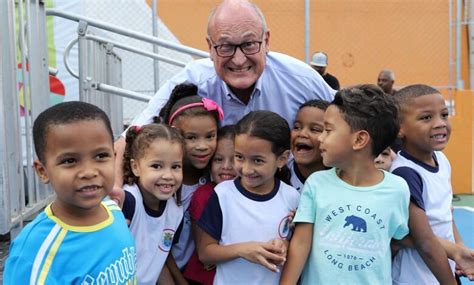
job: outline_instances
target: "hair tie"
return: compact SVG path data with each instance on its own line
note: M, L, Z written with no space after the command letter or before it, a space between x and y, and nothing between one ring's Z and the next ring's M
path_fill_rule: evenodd
M133 126L135 133L139 134L142 128L141 127L141 126L136 125L134 126Z
M202 98L201 102L191 103L183 106L177 109L170 117L168 123L170 126L176 116L181 112L188 109L195 107L201 106L206 110L210 112L213 111L217 111L219 121L223 120L224 116L224 114L222 108L214 101L210 99L206 98Z

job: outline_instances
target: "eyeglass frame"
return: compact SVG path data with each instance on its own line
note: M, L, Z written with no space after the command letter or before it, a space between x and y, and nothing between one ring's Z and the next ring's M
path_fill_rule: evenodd
M219 57L228 58L233 57L235 54L238 47L244 55L253 55L259 53L261 50L261 46L264 41L263 36L264 38L265 32L264 30L261 37L262 39L259 41L251 41L243 42L239 44L228 44L213 45L214 50L215 48L216 53ZM234 49L231 55L223 56L219 54L218 48L224 45L228 45L233 46ZM248 43L258 43L258 49L256 52L252 53L247 53L243 50L242 45L246 44L250 44ZM215 42L211 39L211 37L210 36L208 37L211 43Z

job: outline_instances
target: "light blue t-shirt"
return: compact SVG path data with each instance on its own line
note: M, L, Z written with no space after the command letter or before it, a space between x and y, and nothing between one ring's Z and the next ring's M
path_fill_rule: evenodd
M391 284L391 259L390 242L392 238L401 239L408 234L408 224L409 190L405 181L399 177L384 171L384 179L378 184L367 187L355 187L341 180L336 173L336 168L314 173L306 181L294 221L314 224L312 248L304 269L301 279L301 284Z
M142 125L150 123L167 101L174 87L178 84L185 82L196 84L198 88L198 95L214 100L222 107L224 114L223 125L234 124L246 114L252 111L261 110L268 110L279 114L287 120L291 127L300 105L312 99L322 99L331 102L336 91L330 88L320 75L306 63L292 57L277 52L268 52L264 71L256 83L255 88L247 105L240 101L230 90L226 84L216 73L213 62L209 58L192 61L184 69L169 80L162 86L149 102L147 108L133 120L133 125Z
M109 218L97 225L80 227L66 224L54 216L49 206L21 231L20 235L12 242L9 255L5 265L4 280L4 285L31 284L46 284L50 285L69 284L75 284L79 285L86 284L137 284L136 271L136 256L135 243L120 209L113 200L103 201L102 206L106 208Z

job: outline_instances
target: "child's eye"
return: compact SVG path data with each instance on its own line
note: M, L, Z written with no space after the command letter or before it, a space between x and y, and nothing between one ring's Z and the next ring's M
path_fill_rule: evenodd
M320 133L324 132L323 131L323 129L319 128L311 128L311 132Z
M195 140L196 138L196 136L186 136L185 139L188 140Z
M175 170L182 169L182 165L178 164L177 165L173 165L172 168L173 169Z
M447 113L442 113L442 118L446 119L447 118L449 117L449 112L445 112Z
M242 155L240 155L236 154L234 157L235 159L239 161L243 160L243 159Z
M97 158L102 160L107 158L111 157L111 153L110 155L108 152L105 152L97 154L96 158L97 156Z
M426 121L431 119L433 117L430 115L427 115L423 116L419 119L422 120Z
M67 165L73 164L77 162L77 160L73 158L66 158L62 160L61 159L60 164Z
M215 156L213 159L214 162L221 162L224 160L220 157Z
M149 166L152 168L157 169L161 169L162 168L161 164L156 163Z
M296 123L293 127L293 130L301 130L301 126L297 124Z
M260 159L254 159L254 163L259 164L265 163L264 162L264 160Z
M209 135L205 138L210 139L214 139L216 137L216 133L215 135L214 133Z

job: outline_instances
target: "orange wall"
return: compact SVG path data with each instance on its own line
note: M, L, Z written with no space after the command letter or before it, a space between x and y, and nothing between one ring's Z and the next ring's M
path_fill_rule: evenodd
M448 39L449 34L448 1L402 0L383 1L359 0L312 0L310 4L310 44L311 52L324 49L329 55L329 72L335 74L344 86L363 82L368 83L375 83L378 72L384 68L394 69L396 76L395 84L399 86L422 82L436 86L447 86L449 78ZM286 0L254 0L265 14L271 33L270 46L271 50L280 51L304 60L304 1ZM158 15L183 44L207 50L205 39L207 20L210 10L221 1L215 0L159 0L158 5Z
M452 128L451 138L445 152L449 159L452 167L452 177L453 191L456 193L472 193L472 180L473 138L473 116L472 112L474 107L474 91L459 91L454 94L455 106L455 115L451 118Z

